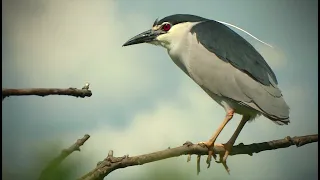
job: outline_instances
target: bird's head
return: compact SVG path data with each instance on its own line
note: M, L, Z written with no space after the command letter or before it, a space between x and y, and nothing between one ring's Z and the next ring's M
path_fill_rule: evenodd
M127 41L123 46L127 46L137 44L143 43L147 43L156 45L160 45L166 48L169 48L171 44L183 37L184 33L185 32L191 28L191 24L195 22L199 22L207 20L207 19L198 16L185 14L177 14L169 16L168 16L160 20L156 19L153 24L151 29L150 29L135 36Z

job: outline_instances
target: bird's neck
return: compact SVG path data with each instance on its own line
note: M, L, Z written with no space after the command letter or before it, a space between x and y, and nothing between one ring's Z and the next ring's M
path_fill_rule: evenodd
M188 61L187 63L189 52L189 48L190 44L189 39L187 36L189 36L189 34L186 34L184 37L179 39L179 41L175 41L169 45L168 46L170 47L166 48L169 55L173 62L182 70L188 75L189 75L188 70Z

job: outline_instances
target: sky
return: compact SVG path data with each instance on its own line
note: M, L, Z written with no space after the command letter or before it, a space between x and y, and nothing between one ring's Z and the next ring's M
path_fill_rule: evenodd
M6 98L2 103L2 145L3 169L12 174L20 174L31 179L37 175L33 168L40 151L55 143L67 148L86 133L92 136L84 145L81 152L73 154L68 158L86 160L77 168L80 175L94 168L97 162L105 158L111 148L117 157L127 154L134 156L181 145L187 140L195 143L207 140L221 123L226 112L172 62L164 48L143 44L126 47L121 46L130 38L146 30L150 29L155 19L178 13L192 14L211 19L223 21L239 26L275 48L271 49L238 30L233 29L251 43L263 56L276 74L284 97L291 109L290 114L291 123L287 126L278 126L262 116L244 127L236 142L247 144L279 139L289 136L300 136L318 133L318 32L318 2L314 0L303 1L293 0L266 1L261 0L181 0L172 1L138 0L2 0L2 88L64 88L75 87L80 88L88 81L93 94L90 98L77 98L66 96L49 96L44 98L35 96ZM205 180L215 178L226 180L287 179L318 179L318 152L317 142L298 148L294 147L273 151L262 152L251 157L246 155L231 156L227 159L232 175L226 173L222 165L213 164L210 169L206 169L205 161L206 157L202 157L202 172L197 177L195 157L188 164L185 156L115 171L108 176L109 180L130 178L142 179L153 169L159 167L172 167L177 171L185 173L192 179ZM220 135L217 142L224 143L229 139L236 128L241 117L237 114Z

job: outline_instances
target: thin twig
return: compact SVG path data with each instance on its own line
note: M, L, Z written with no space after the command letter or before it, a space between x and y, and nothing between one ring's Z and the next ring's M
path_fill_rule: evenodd
M58 167L65 158L75 151L80 151L80 146L82 146L90 137L87 133L83 138L79 139L72 145L68 148L61 151L60 155L53 159L42 171L38 180L43 180L47 179L47 177L51 175L51 172Z
M178 156L191 154L198 155L208 155L208 149L199 145L187 142L182 146L168 149L148 154L131 157L127 155L122 157L113 157L113 151L110 151L107 158L97 164L97 167L79 179L82 180L100 180L102 179L113 171L121 168L125 168L131 166L141 165L143 164L161 160ZM251 156L255 153L258 153L264 151L285 148L295 145L298 147L311 143L318 141L318 134L313 135L309 135L290 138L289 136L283 139L275 140L267 142L257 143L246 145L242 143L238 145L234 146L230 154L231 155L247 154ZM214 149L215 153L222 153L226 150L221 146L215 146ZM198 166L198 171L200 171Z
M66 95L71 96L84 98L85 97L89 97L93 94L92 93L90 90L86 89L68 88L66 89L50 88L33 88L29 89L2 89L2 101L5 97L14 96L22 96L35 95L45 97L43 96L54 95Z

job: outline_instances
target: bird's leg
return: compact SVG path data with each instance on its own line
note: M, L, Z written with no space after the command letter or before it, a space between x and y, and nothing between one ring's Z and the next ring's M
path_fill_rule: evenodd
M226 144L223 144L224 148L225 148L225 152L221 154L220 155L220 161L218 161L222 163L229 174L229 170L230 171L227 165L226 164L226 160L228 156L231 151L234 144L238 136L246 123L250 118L250 116L243 116L237 128L232 136Z
M210 167L211 157L212 156L216 157L212 149L217 138L221 132L228 122L232 119L234 114L234 110L232 109L230 110L228 110L226 116L224 120L220 125L219 127L209 140L205 142L201 142L197 144L202 144L206 145L209 150L207 161L208 167Z

